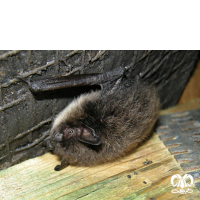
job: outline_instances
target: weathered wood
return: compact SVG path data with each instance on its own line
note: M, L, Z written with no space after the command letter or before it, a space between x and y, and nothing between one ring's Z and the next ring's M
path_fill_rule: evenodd
M56 164L59 164L58 158L55 156L48 153L40 157L28 160L22 163L9 168L0 172L0 197L3 199L58 199L111 199L118 199L122 198L129 199L148 199L152 198L159 199L171 199L179 197L181 199L188 199L188 197L192 197L196 198L199 194L197 190L193 187L194 193L185 195L175 194L171 193L172 188L170 181L171 176L174 174L183 174L183 172L179 165L165 147L155 133L146 143L137 149L134 153L115 162L91 168L87 167L78 167L70 166L62 171L56 173L53 169ZM153 163L146 165L142 163L147 159ZM131 174L131 179L126 176ZM138 175L133 175L135 171Z
M42 156L31 159L9 168L5 170L0 171L0 199L50 199L103 199L149 199L153 198L157 200L161 199L200 199L200 192L194 187L192 187L193 193L187 194L173 194L171 191L173 188L171 184L171 179L172 175L177 174L184 175L186 172L181 169L179 165L155 133L151 138L148 140L131 154L114 162L94 167L82 167L70 166L59 172L53 170L55 166L60 163L59 159L55 156L49 153ZM200 108L200 99L198 99L189 103L185 106L181 105L167 111L162 112L166 114L172 112L182 111L183 108ZM152 163L145 165L146 159L153 162ZM127 178L129 174L131 177Z
M200 61L199 59L197 67L194 72L187 84L182 95L181 96L180 100L179 100L178 104L184 103L191 100L196 98L200 98Z
M178 105L165 110L161 110L160 115L170 114L173 113L177 112L181 112L189 110L191 110L195 109L200 108L200 98L195 98L197 99L194 99L185 103L181 104Z

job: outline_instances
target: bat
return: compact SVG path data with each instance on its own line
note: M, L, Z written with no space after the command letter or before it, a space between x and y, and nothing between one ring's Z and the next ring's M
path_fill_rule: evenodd
M50 141L47 145L53 149L55 155L58 155L61 159L61 164L53 168L57 171L61 170L69 165L86 166L93 166L113 161L130 153L149 137L152 132L153 127L157 119L160 108L159 98L155 88L151 85L142 80L137 76L132 79L126 79L126 68L120 68L100 74L90 74L74 75L66 77L58 77L42 79L34 81L28 81L29 88L33 92L42 92L48 90L54 90L62 88L82 86L93 85L100 85L102 90L93 91L81 95L64 108L56 117L53 123L50 133Z

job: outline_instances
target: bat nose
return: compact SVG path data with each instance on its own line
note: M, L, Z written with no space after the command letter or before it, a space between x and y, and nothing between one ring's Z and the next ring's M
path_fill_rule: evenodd
M58 133L55 134L53 138L53 140L57 141L58 142L62 141L63 134L62 134L58 132Z

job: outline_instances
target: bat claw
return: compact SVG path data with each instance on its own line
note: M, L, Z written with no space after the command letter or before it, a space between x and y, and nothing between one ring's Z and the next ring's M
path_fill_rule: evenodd
M58 166L55 166L54 170L56 171L60 171L61 167L61 165L56 165Z
M59 171L67 167L68 165L69 167L69 163L62 159L61 161L61 165L57 165L54 169L55 171Z

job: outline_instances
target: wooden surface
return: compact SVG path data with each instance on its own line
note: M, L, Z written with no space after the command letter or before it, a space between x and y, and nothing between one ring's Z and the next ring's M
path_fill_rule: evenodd
M197 99L194 99L185 103L181 104L178 105L165 110L161 110L160 115L173 114L171 113L179 112L183 112L188 110L192 110L195 109L200 108L200 98L195 98Z
M168 150L160 140L156 134L153 134L151 138L131 154L114 162L94 167L78 167L70 166L59 172L54 171L54 166L60 163L57 157L49 153L37 158L31 159L2 171L0 171L0 199L43 199L78 199L82 200L89 199L108 199L112 200L119 199L149 199L153 198L157 200L162 199L166 200L171 199L200 199L200 193L195 187L191 188L194 193L186 194L172 193L171 177L175 174L185 175L185 173ZM169 113L177 110L194 108L194 102L196 102L195 106L200 108L200 99L190 102L190 107L189 105L176 108L168 109ZM146 159L153 162L145 166ZM167 114L166 110L161 114ZM131 178L126 177L131 174Z
M190 79L187 84L181 97L178 103L180 103L178 104L184 103L196 98L200 98L200 61L199 59L197 66L197 67L193 73L193 74L190 78Z

